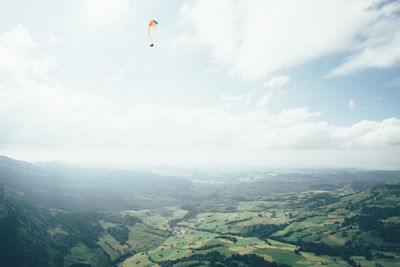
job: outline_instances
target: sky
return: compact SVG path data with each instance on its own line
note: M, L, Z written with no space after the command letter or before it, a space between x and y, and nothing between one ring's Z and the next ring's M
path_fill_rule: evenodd
M129 168L148 166L215 166L320 167L344 167L400 169L400 1L376 0L279 0L218 0L169 1L153 0L17 0L0 2L0 155L28 161L63 161L91 166L107 166ZM151 41L147 35L147 27L152 18L159 22Z

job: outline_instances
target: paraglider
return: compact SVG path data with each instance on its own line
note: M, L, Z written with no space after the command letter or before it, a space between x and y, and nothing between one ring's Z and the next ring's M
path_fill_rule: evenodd
M154 30L154 29L157 25L159 23L155 20L151 20L148 27L148 36L150 40L151 40ZM151 42L150 47L152 47L155 45L152 43Z

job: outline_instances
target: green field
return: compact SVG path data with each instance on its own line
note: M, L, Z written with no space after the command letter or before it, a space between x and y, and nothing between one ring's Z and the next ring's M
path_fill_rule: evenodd
M55 216L65 216L45 232L52 238L62 238L67 241L74 234L76 242L71 242L70 252L63 256L64 266L76 264L87 264L94 266L161 266L168 263L173 266L186 266L190 264L205 266L223 261L228 261L240 257L250 256L255 259L283 264L287 266L358 266L397 266L400 261L400 244L396 238L400 236L400 186L388 185L359 192L345 191L342 187L339 191L309 190L304 192L282 193L271 193L267 196L253 196L247 201L242 199L239 201L209 198L195 204L187 204L180 206L162 207L91 214L84 214L78 221L63 211L52 211ZM81 231L79 227L86 229Z
M150 173L50 166L49 170L4 158L0 170L9 174L0 210L0 235L3 242L1 258L3 265L14 266L181 266L189 265L208 266L261 266L266 264L274 267L299 266L397 266L400 258L400 171L364 171L351 169L319 170L250 170L193 172L190 178L166 176ZM20 166L8 173L10 165Z
M353 214L354 210L349 209L350 205L357 205L361 203L371 203L372 192L367 191L357 194L350 195L334 203L320 206L316 209L309 209L307 205L312 207L316 202L304 202L308 205L302 204L304 199L319 197L320 192L311 192L299 194L296 202L292 200L289 205L281 201L272 203L261 201L237 202L237 212L207 212L199 213L194 217L181 221L170 229L171 236L165 239L161 238L152 239L148 234L136 232L140 229L132 228L132 239L150 241L151 245L146 247L142 243L142 248L146 250L146 254L137 253L121 262L119 266L143 266L147 264L154 264L164 261L188 257L197 254L205 254L213 251L217 251L224 255L229 256L235 253L242 254L256 254L268 261L280 262L292 266L312 266L321 264L331 266L345 266L349 264L339 256L321 255L304 251L295 251L299 248L295 243L302 241L334 247L341 247L350 242L360 242L373 243L383 246L387 243L367 231L362 231L353 227L349 228L342 225L346 216ZM284 229L273 232L268 238L258 238L256 231L254 237L241 235L248 232L249 227L256 227L260 225L283 225ZM362 256L355 256L348 259L365 266L374 266L375 262L379 262L385 266L395 266L396 261L400 259L400 255L392 253L393 258L381 259L375 258L368 260ZM150 223L164 229L167 221L160 215L143 216L145 223ZM391 216L387 221L397 223L398 217ZM145 230L142 225L140 230ZM129 240L130 244L136 243ZM179 213L183 217L185 213Z

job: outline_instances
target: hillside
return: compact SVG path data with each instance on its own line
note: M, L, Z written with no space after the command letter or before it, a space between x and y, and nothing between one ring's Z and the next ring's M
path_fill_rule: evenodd
M25 198L22 194L6 188L5 193L5 198L2 204L4 215L0 220L0 245L2 253L0 253L0 262L6 266L63 266L64 262L64 256L70 252L70 249L78 243L83 243L96 250L98 236L103 230L98 222L100 214L88 213L70 212L61 210L57 210L41 207ZM107 258L104 253L99 256L99 262L107 262Z
M399 172L346 170L297 170L286 172L270 172L262 171L218 174L219 180L210 175L187 178L157 175L152 173L83 168L58 163L34 164L1 158L0 162L1 184L5 186L0 195L0 236L2 252L0 261L13 266L95 266L185 266L189 265L252 266L309 266L322 264L332 266L380 266L395 266L400 259L400 185Z
M400 184L395 185L386 185L344 196L336 195L331 192L306 192L299 194L286 194L274 199L240 202L235 211L225 212L190 212L173 207L155 210L140 210L136 211L91 213L57 210L41 207L27 200L19 193L6 189L5 208L7 216L0 218L2 247L4 253L1 260L16 266L66 266L76 264L89 264L93 266L108 266L122 262L121 266L178 266L182 263L201 264L210 264L215 261L229 266L233 262L263 262L261 266L304 266L321 263L331 266L343 266L349 264L366 266L370 263L379 262L387 266L395 266L400 257L400 249L397 236L400 230L399 198ZM284 265L268 265L268 262L277 262Z
M51 208L71 209L85 211L97 211L151 208L171 204L186 198L191 191L192 185L190 181L181 177L162 176L150 173L116 170L84 168L63 164L33 164L4 157L0 157L0 182L11 188L22 192L29 198Z

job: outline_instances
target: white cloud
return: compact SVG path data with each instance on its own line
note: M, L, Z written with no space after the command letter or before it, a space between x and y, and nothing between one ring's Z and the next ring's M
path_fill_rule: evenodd
M259 79L274 71L290 67L327 55L335 53L349 52L353 54L344 64L331 72L330 76L346 74L370 67L388 67L398 63L400 59L399 30L399 20L398 12L400 3L374 0L356 0L352 1L340 0L278 1L246 0L228 1L199 0L184 4L181 10L182 19L193 26L193 35L185 38L191 44L203 45L211 48L212 56L217 62L226 66L228 71L239 74L245 79Z
M269 87L274 88L281 87L289 82L290 78L286 76L279 76L271 78L268 82L264 84L265 87Z
M283 126L288 126L299 122L303 122L311 118L316 117L323 115L323 113L321 112L309 112L307 107L298 107L297 108L289 109L281 111L276 117L275 120L276 125Z
M80 11L86 20L91 26L102 27L111 25L116 23L122 20L129 12L130 8L134 1L132 0L83 0L83 7Z
M252 92L248 92L248 93L236 95L231 95L225 94L225 93L220 96L223 101L230 103L240 104L244 104L248 105L251 104L253 96Z
M36 56L31 52L39 47L39 44L34 41L25 27L21 25L18 25L11 31L3 33L0 37L0 77L4 81L11 80L20 81L24 81L37 78L46 79L49 73L51 73L57 66L54 58L47 56Z
M290 79L289 77L285 76L275 76L277 77L272 77L269 81L263 84L263 86L269 88L269 90L264 93L261 97L257 103L257 107L262 108L266 107L270 102L272 99L285 94L285 92L281 90L281 87L288 83Z
M379 149L400 149L400 120L396 118L379 121L363 121L347 127L331 125L321 119L322 112L310 112L305 106L273 113L264 108L239 111L226 105L215 107L191 107L160 105L136 105L126 110L120 109L116 104L91 92L72 90L60 84L52 85L32 81L28 83L9 83L12 87L0 97L0 151L5 151L17 156L29 155L32 160L44 159L80 160L93 163L102 160L106 163L139 162L149 164L184 164L189 162L259 164L268 158L275 164L294 164L305 163L310 159L320 160L328 155L323 151L347 151L338 158L342 159L358 150L362 150L358 155L360 160L368 156L377 155ZM246 101L246 96L226 97L227 101ZM332 163L330 158L322 163ZM305 155L294 151L304 151Z
M134 106L123 112L116 106L105 99L88 93L70 90L61 86L49 86L38 83L31 83L28 90L22 92L15 89L0 99L0 122L2 126L1 147L21 147L35 149L89 149L152 150L169 149L183 152L195 149L218 149L243 150L262 149L271 150L294 149L308 150L313 149L365 149L400 146L400 119L392 118L380 122L363 121L348 127L339 127L317 120L324 114L320 112L311 112L306 108L302 107L284 110L278 113L272 113L264 108L239 112L226 106L216 107L191 107L156 105L142 105ZM19 99L11 108L10 99Z
M352 112L355 108L355 103L353 99L351 99L348 104L348 107Z
M0 39L2 47L15 51L15 50L20 51L24 51L38 46L38 44L34 41L33 40L28 31L23 25L17 25L13 30L9 32L5 32L1 37Z
M61 36L50 35L48 42L48 45L53 45L60 44L64 42L64 38Z
M256 105L257 107L262 108L266 107L267 105L275 95L275 92L271 91L269 91L265 93L259 100Z
M384 5L381 9L373 11L378 15L378 19L374 21L371 25L361 30L359 34L362 41L356 44L360 46L354 49L355 53L351 56L340 66L329 73L328 77L340 75L344 75L369 68L385 68L397 65L400 61L400 16L398 15L400 11L400 3L398 0L387 5Z
M381 122L369 121L362 121L353 125L350 127L336 127L333 132L332 138L340 147L351 148L374 148L379 147L400 146L400 120L396 118L389 118L391 119L386 119Z

